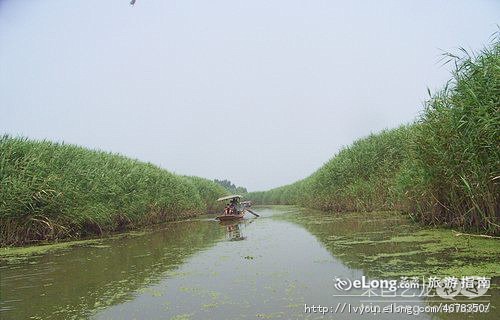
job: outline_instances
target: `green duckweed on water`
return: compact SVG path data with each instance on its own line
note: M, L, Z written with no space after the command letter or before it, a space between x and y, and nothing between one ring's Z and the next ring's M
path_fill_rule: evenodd
M498 240L456 234L453 230L421 227L397 212L355 213L332 214L306 209L289 207L271 208L260 207L256 209L263 217L240 226L242 234L247 237L247 241L233 242L226 237L227 228L207 219L171 223L165 228L146 232L141 236L122 236L93 241L68 243L61 247L54 245L46 249L33 251L23 247L25 259L7 261L0 256L0 266L2 274L2 301L8 301L4 306L10 308L6 316L13 319L26 319L36 316L43 319L123 319L130 315L148 319L219 319L229 316L233 319L255 318L268 319L303 318L303 305L313 303L320 299L325 303L334 292L330 279L338 275L361 274L371 278L386 279L407 276L471 275L498 276ZM498 277L493 280L492 295L497 295ZM69 292L62 299L59 292ZM67 274L79 274L73 278Z
M100 243L102 243L102 239L90 239L84 240L70 241L58 243L48 244L36 246L18 247L6 247L0 248L0 259L11 260L22 259L30 256L43 254L54 251L60 250L64 250L75 246L90 245L95 244L94 247L95 247Z
M286 219L302 225L318 238L332 253L350 266L366 270L368 274L381 277L448 275L456 276L483 275L494 277L500 276L500 240L495 238L486 238L458 233L450 229L424 227L411 221L406 216L396 212L350 213L336 213L325 219L322 217L330 215L314 210L301 210L297 208L295 213L276 217L276 219Z
M112 235L106 238L97 238L81 240L66 241L54 243L47 243L34 246L16 247L4 247L0 248L0 259L11 261L21 259L25 259L31 256L42 255L51 252L63 250L78 246L84 246L96 248L106 248L110 246L102 243L105 241L112 239L117 239L121 238L142 236L146 234L146 231L132 231L120 234Z

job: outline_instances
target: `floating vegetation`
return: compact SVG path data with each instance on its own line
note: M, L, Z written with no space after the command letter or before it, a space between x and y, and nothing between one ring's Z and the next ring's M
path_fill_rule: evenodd
M190 314L186 313L184 314L180 314L170 318L170 320L190 320L193 314L192 313Z
M338 258L351 267L365 269L368 275L380 277L394 277L415 275L419 276L426 275L449 275L458 276L475 275L500 276L500 264L498 260L500 256L500 239L479 237L460 234L452 230L440 228L426 228L414 223L403 216L394 220L384 219L392 212L352 213L342 214L342 222L326 221L321 217L329 215L319 211L303 209L301 213L287 215L278 217L302 225L313 234ZM371 224L360 224L366 215L372 220ZM323 224L313 223L319 221Z

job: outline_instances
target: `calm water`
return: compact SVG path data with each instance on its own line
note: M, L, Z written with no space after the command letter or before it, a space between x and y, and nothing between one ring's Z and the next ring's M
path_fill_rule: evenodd
M387 213L371 214L368 220L366 214L331 215L287 207L255 208L263 217L254 220L250 214L247 219L235 225L222 225L210 217L168 224L165 228L143 234L105 240L19 259L0 259L1 285L0 315L2 319L236 319L350 319L354 315L348 313L349 304L353 307L379 305L383 307L393 302L425 307L439 304L435 298L419 298L416 290L410 290L405 294L417 296L412 298L366 296L366 289L340 291L335 288L333 278L361 279L362 275L370 279L388 278L391 272L425 270L427 258L422 255L408 255L395 264L383 259L384 254L412 252L414 244L402 242L381 242L375 245L372 240L389 239L394 235L411 233L415 227L400 215ZM344 308L344 312L324 315L305 312L305 306L317 305ZM402 319L410 316L386 313L377 316L384 319ZM441 314L437 317L456 319L468 318L463 314ZM492 305L498 305L498 291L482 300L490 300ZM497 319L500 315L496 308L482 318ZM425 313L411 317L413 319L430 319L438 316ZM364 318L372 318L373 314L365 314ZM444 257L442 263L449 263Z

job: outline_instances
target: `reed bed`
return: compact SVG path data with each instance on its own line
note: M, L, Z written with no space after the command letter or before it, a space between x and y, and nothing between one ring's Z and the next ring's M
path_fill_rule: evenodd
M92 150L68 144L39 141L3 136L0 141L0 245L20 245L34 242L100 235L109 232L126 230L190 216L218 209L215 199L227 193L225 189L215 183L205 179L196 177L185 177L173 174L154 165L127 158L118 154Z
M443 224L481 232L498 234L500 229L499 223L500 207L499 194L500 162L500 49L499 34L496 34L495 43L477 54L461 49L461 55L447 55L449 62L454 64L453 77L443 90L437 93L427 102L422 116L417 123L413 142L413 156L401 176L402 187L408 198L409 209L419 220L433 224ZM412 177L416 177L417 184L412 181Z
M500 212L499 190L500 176L500 44L498 32L489 47L476 54L462 50L460 55L446 54L445 58L454 66L452 78L443 89L431 96L418 120L413 123L366 137L343 149L311 176L292 184L267 191L249 193L248 197L258 204L292 204L334 211L355 211L398 210L407 212L416 219L426 224L444 225L480 233L500 234L499 218Z

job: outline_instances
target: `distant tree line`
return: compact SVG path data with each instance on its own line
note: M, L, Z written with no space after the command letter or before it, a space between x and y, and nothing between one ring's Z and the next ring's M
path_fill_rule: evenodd
M214 179L214 182L220 185L230 192L234 194L243 194L247 193L247 189L243 187L237 186L230 181L225 179L226 180L222 180Z

